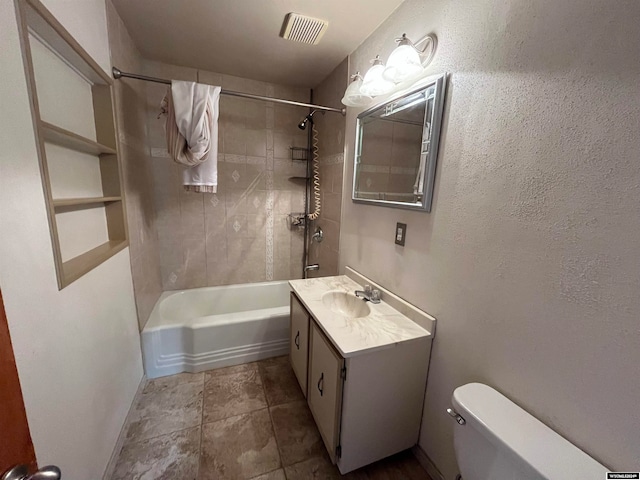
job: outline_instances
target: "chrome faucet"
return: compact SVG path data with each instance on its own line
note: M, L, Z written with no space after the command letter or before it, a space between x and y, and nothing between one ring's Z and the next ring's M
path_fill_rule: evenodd
M374 304L380 303L380 291L376 289L372 289L370 285L365 285L364 290L356 290L354 293L356 297L361 297L365 301L369 301Z
M315 271L319 270L319 264L310 264L312 265L308 265L304 266L303 273L303 278L307 279L308 277L308 272L312 270L316 270Z
M320 228L322 227L317 227L315 232L312 236L312 240L318 242L316 243L321 243L323 239L323 230Z

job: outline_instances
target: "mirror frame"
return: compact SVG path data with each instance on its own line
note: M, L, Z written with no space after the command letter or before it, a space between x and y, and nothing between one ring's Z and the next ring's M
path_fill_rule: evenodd
M404 90L378 103L359 114L356 123L356 128L352 193L352 202L359 203L430 212L432 204L435 175L444 107L447 73L422 79L408 90ZM366 116L388 104L431 87L435 85L432 126L430 136L430 149L427 155L425 167L424 191L421 203L412 203L396 201L358 198L356 196L356 188L358 160L358 154L361 150L362 120Z

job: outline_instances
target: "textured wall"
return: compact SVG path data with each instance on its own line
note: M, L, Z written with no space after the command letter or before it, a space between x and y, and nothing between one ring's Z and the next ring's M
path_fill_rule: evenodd
M143 373L128 248L120 252L62 290L58 290L38 159L13 2L4 1L0 3L0 63L2 67L0 90L4 115L0 121L0 225L0 280L26 411L39 465L56 464L61 467L65 479L80 480L101 478ZM104 1L45 0L45 4L104 69L110 68Z
M152 166L147 137L146 96L147 82L131 80L114 81L116 113L119 130L119 146L123 170L130 246L131 266L139 325L142 330L162 290L158 238L156 225L157 219L154 202ZM137 72L142 70L142 59L125 26L110 0L106 1L109 36L109 43L112 63L123 71Z
M640 255L640 87L640 3L633 0L620 1L484 0L469 2L408 0L350 56L350 71L365 71L376 52L386 59L393 47L393 38L404 32L414 40L433 30L439 37L439 49L428 73L450 72L441 147L437 168L433 212L428 214L351 203L349 187L344 190L340 266L349 265L438 318L431 363L420 445L450 480L457 470L453 448L454 422L445 414L454 388L473 380L490 384L604 464L620 471L639 468L640 418L634 414L640 401ZM350 108L347 120L347 164L345 185L351 185L356 110ZM406 247L393 245L393 232L396 221L408 223Z
M295 278L300 278L302 269L303 236L301 230L290 229L287 213L304 211L304 181L290 180L291 176L305 176L306 163L291 161L289 146L306 147L308 137L296 126L306 113L306 109L221 95L220 100L218 173L219 177L218 194L184 193L181 183L181 167L167 157L163 118L158 119L159 104L168 87L151 83L147 87L147 119L153 166L155 208L158 216L158 229L163 288L167 290ZM289 87L154 62L144 62L146 75L220 85L223 89L306 102L309 98L309 90Z
M310 224L313 233L318 226L322 228L324 236L323 241L319 243L312 241L309 246L309 256L308 263L318 263L320 267L318 271L309 271L309 277L338 275L338 264L343 172L344 165L345 117L336 112L316 113L313 118L318 132L319 161L320 169L321 213L319 218ZM348 62L346 58L339 66L313 90L314 103L335 108L344 108L340 101L347 85L348 73ZM313 195L309 210L314 211Z

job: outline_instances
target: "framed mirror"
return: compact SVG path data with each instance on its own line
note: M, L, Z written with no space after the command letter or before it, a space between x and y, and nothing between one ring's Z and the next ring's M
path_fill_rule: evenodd
M353 192L352 197L354 202L373 204L399 208L431 211L435 173L445 94L446 74L424 80L420 87L398 95L361 113L357 118Z

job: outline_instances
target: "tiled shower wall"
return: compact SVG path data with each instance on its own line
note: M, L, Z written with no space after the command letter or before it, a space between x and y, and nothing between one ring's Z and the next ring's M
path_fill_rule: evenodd
M318 132L321 196L321 214L318 220L312 222L311 228L314 232L317 226L323 229L324 236L323 241L319 243L312 241L309 248L309 263L319 263L319 270L309 272L310 277L338 275L339 244L343 179L344 157L345 117L337 113L328 112L324 114L318 113L314 115L315 124ZM348 79L348 62L346 58L334 71L313 90L314 96L314 103L337 108L344 108L340 101L346 88ZM313 203L310 209L313 211Z
M149 155L145 109L146 101L146 83L138 81L114 81L116 113L119 130L119 148L123 170L130 248L131 267L139 325L142 330L162 290L156 222L157 217L154 202L151 159ZM142 71L142 59L112 3L106 1L109 39L112 64L125 71Z
M168 158L164 129L164 118L158 118L160 102L167 90L167 85L148 83L146 111L152 162L153 181L163 289L167 290L296 278L302 277L303 231L290 225L288 213L304 211L304 181L289 177L305 177L307 163L291 160L290 147L307 147L307 134L296 127L307 113L307 109L222 95L220 101L218 156L219 185L217 194L186 193L181 186L181 167ZM309 101L310 89L287 87L221 74L155 62L145 61L143 70L145 75L220 85L223 89L305 102Z

